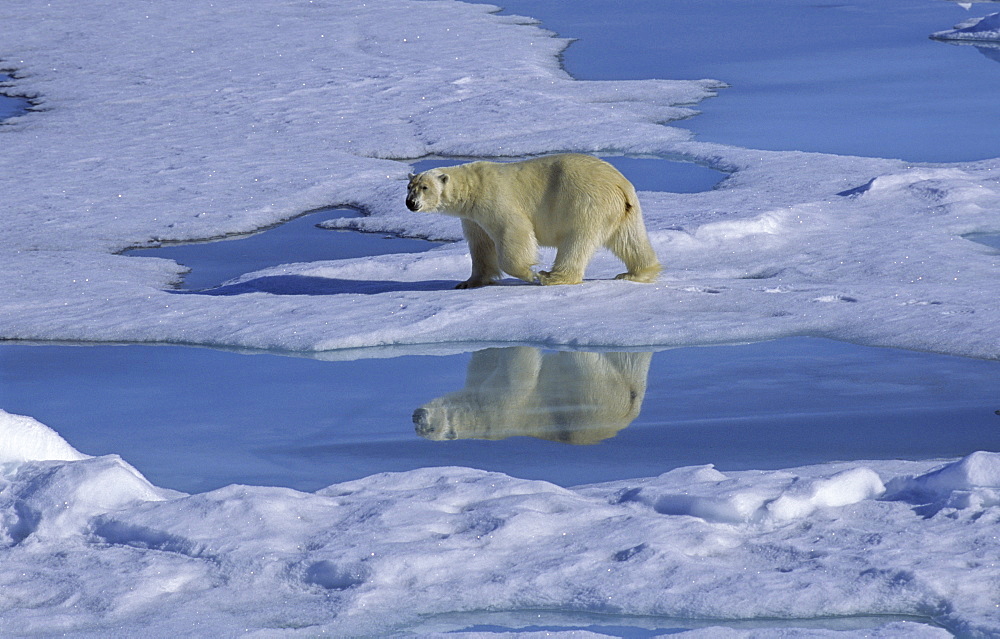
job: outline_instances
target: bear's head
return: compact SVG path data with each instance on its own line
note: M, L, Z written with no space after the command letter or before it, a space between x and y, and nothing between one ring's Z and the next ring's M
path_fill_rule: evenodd
M458 431L449 413L448 407L445 403L447 398L440 398L414 410L413 421L416 433L422 437L433 440L455 440L458 436Z
M432 169L422 173L410 176L407 192L406 205L409 210L414 211L434 212L439 210L442 206L446 187L449 179L447 174L437 169Z

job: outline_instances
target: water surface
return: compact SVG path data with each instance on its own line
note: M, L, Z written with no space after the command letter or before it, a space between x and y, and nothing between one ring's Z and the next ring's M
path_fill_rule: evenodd
M570 485L657 475L679 466L711 463L724 470L781 468L836 460L946 458L1000 447L1000 362L873 348L811 338L790 338L751 345L681 348L649 354L566 352L517 347L443 356L411 354L395 358L325 361L268 354L245 354L179 346L62 346L0 345L0 405L9 412L30 415L52 427L80 451L91 455L119 454L157 485L198 492L233 483L272 485L309 490L379 472L448 465L467 466ZM452 410L455 436L436 436L422 428L414 412L435 404Z
M1000 234L974 234L966 236L966 238L993 248L1000 250Z
M967 10L955 3L938 0L846 0L834 3L814 3L791 0L744 1L740 0L580 0L570 3L527 0L489 1L512 13L539 18L543 27L575 40L564 53L564 66L575 78L591 80L714 78L732 85L717 97L698 104L701 115L677 124L695 132L701 140L759 149L810 151L937 162L977 160L998 157L996 126L1000 118L1000 60L995 51L932 41L928 36L969 18L997 12L997 4L974 4Z

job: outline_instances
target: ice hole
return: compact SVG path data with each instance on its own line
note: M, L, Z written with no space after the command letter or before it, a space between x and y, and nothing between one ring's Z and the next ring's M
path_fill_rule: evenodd
M4 91L11 91L4 85L9 85L13 80L12 76L6 73L0 73L0 122L9 118L25 114L31 105L28 99L23 97L7 95Z

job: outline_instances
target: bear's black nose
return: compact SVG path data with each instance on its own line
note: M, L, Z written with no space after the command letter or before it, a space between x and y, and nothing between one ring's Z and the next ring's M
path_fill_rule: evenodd
M434 431L433 427L428 422L429 411L424 408L419 408L414 411L412 419L417 433L419 435L426 436Z
M412 211L418 211L419 206L414 199L406 198L406 204L407 208Z

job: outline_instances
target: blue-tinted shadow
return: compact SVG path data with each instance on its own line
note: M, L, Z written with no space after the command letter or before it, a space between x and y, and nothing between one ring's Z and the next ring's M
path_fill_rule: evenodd
M435 280L411 282L368 280L354 280L298 275L277 275L261 277L243 282L221 286L199 291L175 291L179 294L192 294L222 296L229 296L261 292L276 295L315 295L365 294L369 295L394 292L451 290L455 288L457 280Z
M329 208L306 214L271 228L252 234L213 241L168 245L160 247L128 250L123 255L142 257L157 257L171 259L191 269L184 277L181 289L186 292L211 290L216 291L230 291L230 287L214 287L245 274L291 262L310 262L339 260L387 254L424 252L441 244L420 239L389 237L379 233L365 233L317 228L316 221L339 217L358 217L360 213L350 209ZM317 286L298 284L292 288L311 290ZM283 293L288 294L323 294L319 293ZM249 282L237 285L246 288ZM314 278L324 282L324 278Z
M1000 250L1000 234L972 234L964 236L966 239Z
M981 44L975 47L978 51L980 53L988 59L998 62L1000 62L1000 45L986 44Z

